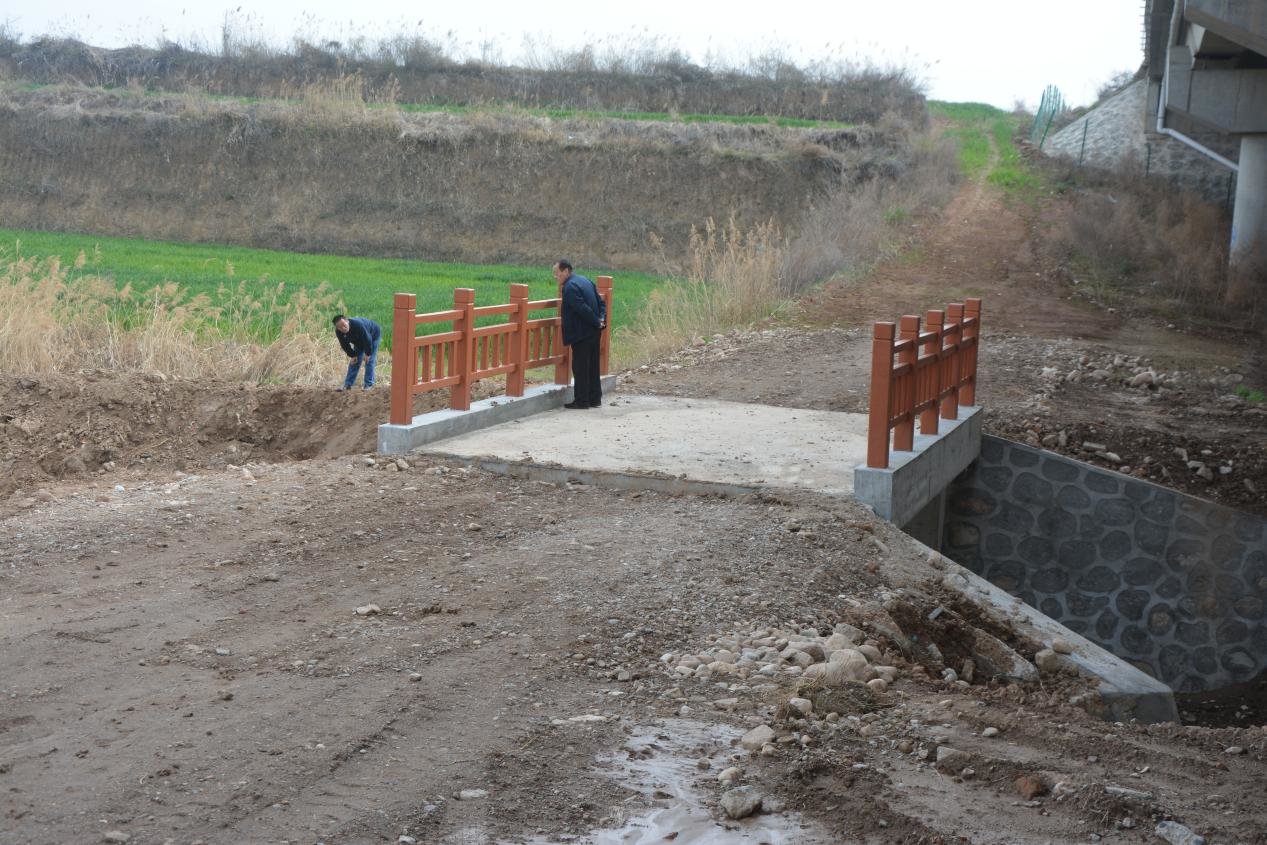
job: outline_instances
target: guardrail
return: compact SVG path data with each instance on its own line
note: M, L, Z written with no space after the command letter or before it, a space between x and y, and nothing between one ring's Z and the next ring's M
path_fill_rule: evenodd
M562 299L529 300L528 284L511 284L509 304L475 306L475 290L468 288L455 288L453 309L428 313L416 313L416 294L396 293L394 303L390 424L406 425L412 421L412 400L417 394L449 387L451 409L470 410L472 384L481 379L505 374L507 396L524 396L527 370L554 365L554 384L567 385L570 380L570 350L562 344L560 309ZM611 323L613 286L612 276L599 276L595 283L606 304L609 327ZM610 358L610 330L602 332L600 340L600 374L608 374ZM451 323L449 331L417 335L418 326ZM477 319L505 315L507 322L476 327ZM554 316L530 319L531 312L555 310Z
M920 316L904 315L898 323L877 321L874 326L867 459L867 467L888 468L891 430L893 451L912 451L915 417L919 417L921 434L937 435L939 418L958 419L959 405L973 405L975 401L981 310L981 299L972 297L961 304L950 304L946 310L927 311L922 330Z

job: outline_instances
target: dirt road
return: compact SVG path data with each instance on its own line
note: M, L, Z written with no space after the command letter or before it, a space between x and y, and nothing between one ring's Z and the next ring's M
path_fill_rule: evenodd
M386 398L117 379L102 373L81 379L0 382L0 455L12 493L0 514L0 844L70 842L802 842L933 843L1154 842L1157 823L1178 822L1218 843L1267 843L1267 729L1104 724L1076 705L1085 685L1061 675L1018 684L984 670L965 681L962 638L980 627L1030 659L1037 648L969 607L951 606L924 551L853 503L810 496L715 498L637 494L518 481L417 458L407 467L365 456ZM634 374L627 389L853 410L863 408L863 321L948 297L930 287L939 267L988 304L982 390L996 428L1039 439L1059 431L1120 433L1123 461L1146 432L1191 443L1242 443L1229 475L1210 488L1255 504L1239 473L1262 458L1262 419L1222 399L1244 353L1212 343L1168 392L1062 376L1119 354L1166 360L1173 348L1097 316L1081 339L1067 329L1082 307L1052 291L1038 323L1019 305L1031 263L992 264L989 244L1027 233L969 191L926 238L922 264L896 261L847 291L823 289L790 325L716 340ZM833 696L802 683L815 645L838 635L885 684L846 684ZM737 786L761 796L762 815L735 822L720 803ZM739 737L764 724L770 741L744 749ZM956 624L933 630L920 621L938 608ZM936 636L943 661L909 645ZM799 692L810 697L809 715L788 703Z

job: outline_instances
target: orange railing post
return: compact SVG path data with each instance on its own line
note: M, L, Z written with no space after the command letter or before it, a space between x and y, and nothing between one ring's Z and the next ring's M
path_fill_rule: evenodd
M939 430L939 398L943 368L940 359L943 341L942 335L945 314L940 310L928 310L925 320L926 332L933 334L925 344L923 351L926 356L936 356L937 360L928 368L931 374L930 379L933 383L932 394L932 404L920 414L920 433L927 435L937 435Z
M567 385L571 380L571 349L563 344L562 330L563 300L563 285L561 282L558 286L558 315L556 319L552 350L561 356L560 360L556 362L554 384Z
M600 338L600 365L599 369L600 375L608 375L610 365L610 338L612 319L613 295L613 278L609 276L598 276L597 281L597 287L599 295L604 301L606 309L606 327L602 332Z
M517 308L510 318L517 326L508 339L510 360L514 368L506 377L506 391L508 396L519 397L524 395L526 380L526 362L528 358L528 331L527 326L528 316L529 286L525 284L511 284L510 289L510 301Z
M981 298L968 298L965 302L966 317L972 321L971 332L971 342L965 347L965 359L961 381L964 382L960 398L963 405L972 406L976 404L975 395L978 353L980 347L981 325Z
M958 302L947 306L947 328L953 336L954 343L947 362L942 389L948 391L941 404L941 418L954 420L958 418L959 402L959 386L961 367L964 306Z
M889 426L891 402L894 336L895 324L891 322L876 322L873 331L873 342L868 437L867 466L874 468L886 468L888 464L889 440Z
M898 341L912 341L909 345L898 352L898 365L910 365L911 372L900 381L900 393L896 398L898 412L904 415L895 425L893 431L893 450L898 451L913 451L914 423L914 415L912 410L917 400L918 375L915 370L919 352L918 343L920 328L920 317L911 315L905 315L900 318Z
M396 292L394 299L392 367L390 424L407 425L412 421L412 395L416 380L417 358L414 343L415 327L416 295Z
M457 376L459 381L450 388L450 407L455 410L469 410L470 406L473 347L474 311L475 290L468 288L456 288L454 292L454 309L462 311L462 316L454 320L454 329L461 336L454 340L453 356L450 361L451 375Z

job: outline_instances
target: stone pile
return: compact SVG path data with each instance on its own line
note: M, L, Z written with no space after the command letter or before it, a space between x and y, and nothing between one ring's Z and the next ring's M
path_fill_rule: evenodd
M694 653L679 654L670 652L660 658L675 676L710 681L723 681L729 678L773 681L780 678L796 678L819 683L828 687L840 686L850 681L864 683L876 692L882 692L897 679L898 669L884 663L884 657L877 642L867 639L861 630L848 624L837 624L830 635L821 635L815 627L786 630L775 628L758 628L712 637L709 647Z
M1084 354L1078 358L1076 366L1063 376L1063 381L1071 383L1111 383L1142 390L1172 390L1181 387L1179 372L1161 372L1153 367L1149 359L1119 354L1097 358Z

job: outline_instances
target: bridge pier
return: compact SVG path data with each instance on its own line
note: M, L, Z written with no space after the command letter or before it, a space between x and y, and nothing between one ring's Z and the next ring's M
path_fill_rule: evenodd
M1233 215L1233 223L1230 250L1230 262L1234 271L1252 271L1262 269L1267 259L1267 134L1243 135L1240 146L1239 170Z

